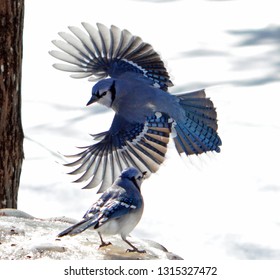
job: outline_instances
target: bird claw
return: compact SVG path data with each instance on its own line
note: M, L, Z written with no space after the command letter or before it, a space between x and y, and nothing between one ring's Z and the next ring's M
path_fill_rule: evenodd
M130 253L133 252L142 253L140 254L145 253L147 252L144 250L140 250L136 248L134 249L128 249L125 251Z
M102 247L105 247L111 245L113 244L110 242L105 243L107 242L103 242L99 247L100 250Z

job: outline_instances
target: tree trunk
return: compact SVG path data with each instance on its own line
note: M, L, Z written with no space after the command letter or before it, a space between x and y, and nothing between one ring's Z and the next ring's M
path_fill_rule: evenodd
M23 133L21 121L21 81L22 59L22 39L24 11L24 0L1 0L0 5L0 208L17 208L17 201L20 178L22 163L24 155L23 152Z

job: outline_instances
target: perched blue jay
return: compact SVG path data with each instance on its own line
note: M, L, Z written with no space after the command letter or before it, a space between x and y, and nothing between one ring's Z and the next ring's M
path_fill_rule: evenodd
M83 218L83 220L61 232L58 237L68 235L72 236L80 233L91 227L97 230L101 240L101 247L109 245L112 243L105 243L101 234L108 235L114 235L119 234L123 240L134 249L128 249L129 252L136 252L143 253L146 251L139 250L126 239L127 235L133 230L140 220L144 209L144 202L140 191L140 187L145 176L145 172L141 173L138 169L131 167L124 170L116 181L102 195L92 206L86 213Z
M217 133L217 118L216 111L210 99L206 98L204 90L174 95L167 92L168 88L173 85L160 57L153 49L150 44L144 42L137 36L133 36L128 30L121 30L115 26L108 28L101 24L97 24L97 29L87 23L82 23L85 31L77 27L68 27L73 34L62 32L58 33L64 40L53 40L54 45L63 51L53 50L50 54L68 64L53 64L56 69L75 73L70 76L76 78L92 77L88 80L100 80L92 87L92 95L87 105L97 102L115 111L115 116L108 131L93 135L97 143L87 147L84 151L76 155L79 159L67 165L79 167L69 174L83 174L76 182L88 180L89 182L85 188L93 188L101 184L99 192L103 192L117 177L124 168L135 165L140 171L148 170L148 176L157 170L164 160L170 135L173 139L178 153L185 153L186 155L199 154L209 151L220 152L221 141Z

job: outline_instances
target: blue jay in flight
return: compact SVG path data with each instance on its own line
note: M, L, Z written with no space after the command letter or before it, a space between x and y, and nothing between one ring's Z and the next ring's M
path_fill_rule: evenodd
M131 167L124 170L116 181L102 195L92 206L86 213L83 218L83 220L61 232L58 237L68 235L72 236L80 233L91 227L93 227L98 232L101 242L100 247L106 246L112 244L104 242L101 234L108 235L113 235L120 234L121 238L129 245L133 248L126 251L133 252L144 253L146 252L138 249L126 239L127 235L132 231L141 219L144 207L144 202L140 191L140 187L147 172L140 172L137 168Z
M57 63L53 65L56 69L72 72L71 77L76 78L88 78L97 82L92 89L92 95L87 105L97 102L114 110L115 114L111 126L108 131L93 135L96 143L84 148L83 152L77 154L78 160L68 164L77 168L69 174L82 174L76 182L89 181L85 188L92 188L100 185L99 192L104 192L118 176L124 168L132 166L136 167L142 172L148 170L147 176L156 171L165 159L169 137L173 138L178 154L184 153L188 156L193 154L197 155L209 151L220 152L221 140L217 133L217 114L212 102L205 94L204 90L173 95L168 92L168 88L173 85L162 60L149 43L144 43L140 37L132 35L129 31L120 29L113 25L109 28L98 22L97 29L87 23L82 23L84 30L78 27L68 27L72 33L60 32L59 34L64 40L54 40L53 44L61 50L54 50L50 52L52 56L67 63Z

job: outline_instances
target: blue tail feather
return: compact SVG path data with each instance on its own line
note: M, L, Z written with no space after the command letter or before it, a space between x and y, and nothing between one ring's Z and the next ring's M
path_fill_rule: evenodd
M98 222L93 219L85 219L75 224L63 231L56 236L61 237L62 237L66 235L70 235L71 236L76 235L84 231L90 227L95 226L97 223Z
M186 153L187 155L196 154L200 154L209 151L213 151L220 152L220 147L219 147L222 143L220 138L216 132L218 127L217 122L217 114L212 102L209 98L206 98L204 90L195 92L178 95L180 100L180 104L184 110L186 117L184 121L181 121L176 124L175 128L177 135L174 140L178 153Z
M213 151L220 152L220 145L222 144L220 138L216 132L216 131L209 127L201 125L189 120L185 123L178 123L175 128L177 133L177 135L174 140L178 151L180 153L184 152L188 155L195 154L200 154L209 151Z

